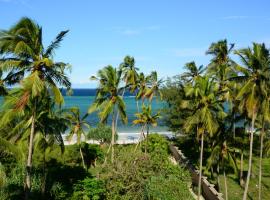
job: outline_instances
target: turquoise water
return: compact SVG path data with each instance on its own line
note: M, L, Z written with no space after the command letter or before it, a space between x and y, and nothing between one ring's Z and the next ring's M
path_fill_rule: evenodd
M121 132L139 132L140 128L140 127L132 125L132 121L136 118L135 114L137 111L137 107L136 102L134 97L124 96L124 100L126 104L126 111L128 119L128 124L124 125L119 119L118 126L118 131ZM65 96L65 103L64 107L66 108L75 106L80 108L81 112L81 115L84 115L87 111L89 107L92 103L95 97L93 96ZM154 100L152 102L152 111L154 114L164 107L165 103L160 101ZM97 113L93 113L87 117L87 121L89 122L91 126L95 126L99 121L99 119ZM167 127L163 124L162 119L161 120L160 119L157 127L155 127L151 128L151 131L156 131L160 132L167 131ZM110 117L107 122L109 126L111 123ZM139 102L139 107L141 107L141 102Z
M136 102L134 97L130 96L125 96L124 99L126 106L126 111L128 119L128 124L123 124L119 119L118 126L118 131L121 132L128 133L137 132L141 131L139 126L134 126L132 123L133 120L136 119L135 114L137 111L137 107ZM81 114L81 116L85 114L92 103L95 97L96 96L64 96L65 101L64 108L75 107L76 107L80 108ZM152 102L152 113L154 114L160 110L165 106L165 103L160 101L154 100ZM94 114L89 115L86 120L88 121L90 125L94 127L95 126L99 123L99 119L97 113L92 113ZM163 119L160 119L157 127L152 127L151 126L150 131L157 132L166 132L167 128L164 124L162 120ZM111 121L109 117L107 124L111 126ZM4 97L0 97L0 103L2 103ZM139 102L139 107L141 107L141 102Z

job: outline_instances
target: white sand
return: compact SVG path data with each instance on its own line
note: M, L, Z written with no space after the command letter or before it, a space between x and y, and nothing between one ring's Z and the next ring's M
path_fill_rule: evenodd
M117 139L116 144L130 144L139 143L137 142L141 139L140 138L141 133L137 132L119 132L118 135L118 141ZM63 136L64 140L64 144L67 145L71 145L76 143L76 138L74 135L74 138L70 142L66 140L66 136L64 134ZM161 135L163 135L170 138L171 137L173 136L173 132L167 131L163 131L165 132L155 132ZM99 144L99 142L95 140L88 140L85 142L92 144ZM82 137L82 141L84 140Z

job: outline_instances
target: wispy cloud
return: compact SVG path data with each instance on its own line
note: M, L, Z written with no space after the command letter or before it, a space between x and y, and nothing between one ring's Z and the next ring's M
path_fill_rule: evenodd
M175 48L170 50L173 55L177 57L198 57L205 56L205 53L207 48L205 47L202 47L198 48Z
M224 20L240 20L255 19L266 20L270 20L270 17L266 16L255 16L239 15L233 15L229 16L226 16L219 19Z
M10 3L19 4L29 8L33 8L31 4L30 5L29 0L0 0L0 2L5 3Z
M113 27L112 29L113 31L118 33L122 35L131 36L143 34L143 33L153 31L157 31L161 29L161 27L156 25L150 25L152 26L140 27Z
M232 20L247 19L251 17L249 16L239 15L235 15L233 16L227 16L220 18L223 20Z

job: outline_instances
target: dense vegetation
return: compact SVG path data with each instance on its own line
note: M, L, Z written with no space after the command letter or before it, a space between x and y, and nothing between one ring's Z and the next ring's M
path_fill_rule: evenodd
M212 43L206 53L212 57L210 63L205 67L201 66L199 67L193 62L187 63L185 67L185 72L167 81L166 85L163 89L164 98L168 103L168 107L165 111L167 125L173 130L186 136L180 138L178 145L200 170L200 176L202 175L202 171L212 179L218 189L223 192L225 199L248 199L269 199L270 195L267 189L270 185L268 178L269 160L267 157L269 150L269 141L268 128L269 124L270 60L269 49L263 44L253 43L251 47L238 50L234 50L234 44L228 44L226 40L221 40L215 43ZM233 61L231 58L232 53L236 54L239 59ZM227 191L238 190L238 194L233 195Z
M189 191L190 177L186 171L173 163L169 158L168 143L164 138L158 135L149 135L151 126L156 126L160 113L152 113L151 104L153 98L159 99L162 80L158 79L157 73L153 72L149 75L145 75L136 68L134 58L129 56L125 57L123 62L116 68L109 65L98 71L97 76L92 76L91 79L98 81L99 85L94 103L90 105L87 113L82 113L78 108L74 107L63 109L64 99L62 95L62 88L71 93L71 84L67 75L71 65L66 63L54 61L53 55L68 32L64 31L60 32L47 48L43 46L42 29L36 22L28 18L23 18L8 30L0 30L0 90L3 101L0 112L0 199L11 199L98 199L178 199L179 195L191 200L191 195ZM135 145L114 147L117 139L117 124L120 118L123 124L127 122L126 107L123 98L126 91L136 95L136 101L142 100L142 107L137 103L137 119L132 123L141 125L141 140ZM86 119L88 115L97 113L100 119L100 124L95 127L90 127ZM95 140L99 145L90 145L84 142L88 139ZM105 125L110 117L112 122L111 127ZM64 140L69 143L74 145L64 145ZM107 159L110 152L110 159Z
M268 178L270 145L268 131L270 119L269 113L270 75L270 56L269 51L264 44L253 43L251 47L237 50L225 40L212 43L206 53L212 57L208 65L197 67L194 61L186 64L184 73L168 80L165 84L155 71L147 75L140 71L135 65L135 59L127 55L118 67L106 66L98 71L96 76L90 78L98 82L96 98L86 114L75 107L63 109L64 100L61 89L65 88L71 94L71 84L67 74L70 68L70 64L54 61L53 54L69 31L61 31L47 48L43 46L42 27L29 18L23 18L8 30L0 30L0 95L4 97L0 110L0 199L7 199L169 199L192 199L188 188L190 184L190 176L184 169L172 163L168 150L168 141L161 136L149 133L151 126L156 126L161 115L170 129L180 136L175 141L199 170L200 177L205 173L216 186L217 190L222 191L225 199L270 199L267 189L270 185ZM117 126L118 122L127 123L126 105L123 98L126 91L134 95L137 102L136 120L132 123L141 126L141 134L139 142L135 145L123 146L115 144L117 140ZM168 103L163 112L153 113L151 106L153 98L158 100L163 99ZM98 114L101 124L91 128L86 120L87 115ZM99 145L92 145L85 143L86 138L98 141ZM64 146L64 139L71 142L76 141L74 145ZM201 177L197 189L199 198L201 194ZM234 60L230 57L234 53L240 59ZM105 126L110 118L111 126ZM65 133L67 138L61 138Z

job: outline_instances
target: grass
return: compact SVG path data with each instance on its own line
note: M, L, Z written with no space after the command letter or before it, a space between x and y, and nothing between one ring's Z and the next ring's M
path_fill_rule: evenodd
M258 198L258 182L259 176L258 178L259 172L259 158L254 156L253 163L252 175L249 186L248 199L253 200L257 200ZM263 165L262 186L262 199L265 200L269 200L270 198L270 158L264 158L263 161ZM233 200L238 200L242 199L243 194L244 190L239 184L238 181L235 176L230 174L227 178L228 192L228 199ZM224 189L224 180L223 176L220 176L221 191L225 196ZM247 166L244 167L247 168Z

